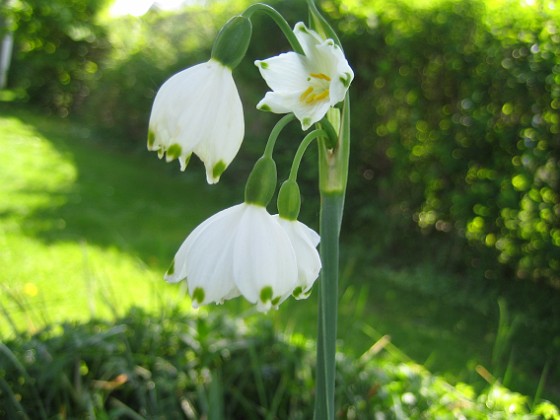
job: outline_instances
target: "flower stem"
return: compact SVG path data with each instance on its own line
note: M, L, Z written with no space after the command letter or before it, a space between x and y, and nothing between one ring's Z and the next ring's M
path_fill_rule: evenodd
M264 157L272 158L273 150L277 139L280 133L286 125L290 122L296 117L291 113L284 116L277 122L275 126L272 130L267 141L263 155Z
M342 194L325 193L321 195L322 204L320 225L321 243L320 247L322 263L322 273L319 285L319 313L317 351L317 367L315 413L315 420L333 420L335 416L334 409L335 382L336 368L335 363L338 305L339 236L343 208L344 198Z
M312 141L320 137L327 135L327 132L321 129L317 129L307 134L299 145L293 160L288 180L296 181L299 168L302 159L305 152Z
M317 340L317 367L315 413L315 420L335 420L335 386L336 366L335 362L338 307L339 242L347 178L350 140L350 113L349 98L347 94L342 111L342 119L332 117L338 132L337 142L334 148L322 137L319 141L319 169L320 177L319 182L321 198L320 229L321 242L320 249L322 264L321 280L319 284L318 331Z
M294 51L299 54L304 55L304 51L296 37L294 33L287 22L284 18L280 13L270 6L265 4L260 3L256 3L248 7L242 14L242 16L249 18L257 11L263 12L272 18L287 39L291 46Z

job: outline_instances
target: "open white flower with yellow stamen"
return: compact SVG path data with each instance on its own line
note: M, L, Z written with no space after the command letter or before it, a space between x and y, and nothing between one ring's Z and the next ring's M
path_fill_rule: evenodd
M212 302L218 303L242 295L250 302L256 304L258 309L264 311L276 306L294 291L298 278L298 261L289 235L273 216L269 214L262 205L243 203L221 211L208 219L196 228L183 243L175 256L173 264L166 274L165 279L170 282L186 281L194 307Z
M267 92L265 96L257 105L259 109L276 113L288 113L293 112L300 121L303 130L307 130L312 124L321 120L330 108L343 100L354 75L340 47L331 39L324 39L316 32L307 28L302 22L295 24L294 33L303 48L305 55L292 52L284 53L268 59L254 61L272 92Z

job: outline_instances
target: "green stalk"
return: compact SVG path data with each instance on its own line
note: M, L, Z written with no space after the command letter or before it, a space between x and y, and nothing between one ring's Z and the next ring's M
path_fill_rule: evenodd
M319 183L321 198L320 229L321 240L320 251L322 263L322 272L319 284L319 292L317 354L317 376L316 381L315 420L333 420L335 416L335 387L336 367L335 363L338 308L339 244L339 240L348 172L348 166L350 139L350 112L349 99L347 94L342 111L342 121L334 113L330 122L338 133L338 141L333 149L324 138L320 139L319 152Z
M292 114L287 114L280 119L276 124L272 130L267 141L263 155L265 157L272 158L273 150L277 139L280 133L285 127L288 124L296 117Z
M342 217L344 198L342 194L327 194L321 194L321 215L320 220L322 272L319 284L319 311L317 353L317 366L315 416L316 420L331 420L335 418L334 405L336 366L335 365L338 305L339 240L340 224Z
M326 131L318 129L313 131L306 135L299 145L293 160L290 172L288 179L295 182L297 178L298 171L304 154L311 142L318 138L322 136L324 137L328 135Z
M289 25L281 14L272 7L266 4L257 3L248 7L241 15L250 19L255 12L263 12L272 19L283 33L287 39L291 46L294 52L304 55L304 51L292 30Z

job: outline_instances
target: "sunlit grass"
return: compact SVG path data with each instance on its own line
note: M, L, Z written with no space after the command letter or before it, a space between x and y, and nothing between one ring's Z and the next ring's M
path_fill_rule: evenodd
M0 185L0 302L5 312L0 332L7 333L12 327L36 329L50 322L65 320L84 320L93 317L122 314L132 305L155 309L173 302L184 302L185 307L189 306L187 300L178 287L167 285L162 279L162 274L179 244L191 228L215 209L222 198L205 191L205 200L196 199L206 187L188 175L180 177L169 174L162 162L144 162L142 156L107 150L90 139L89 131L63 121L41 119L23 111L0 117L0 177L3 181ZM8 326L8 318L14 323Z
M105 248L86 243L65 242L50 244L44 244L31 238L12 235L7 235L4 239L4 243L9 243L9 251L2 254L0 263L6 268L3 272L2 293L2 303L4 309L14 321L17 327L35 330L51 322L59 322L63 320L86 320L92 317L106 317L110 315L121 314L134 305L155 309L161 307L165 300L177 300L176 288L162 287L161 273L148 267L140 260L113 247Z

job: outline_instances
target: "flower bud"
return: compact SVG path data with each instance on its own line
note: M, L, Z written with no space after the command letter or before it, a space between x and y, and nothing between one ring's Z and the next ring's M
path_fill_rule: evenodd
M257 204L266 207L270 201L275 191L277 183L277 174L276 165L273 158L262 156L255 164L248 178L245 188L245 202L249 204Z
M297 220L300 211L301 199L299 186L294 180L286 180L281 187L278 196L277 204L279 215L282 218L288 220Z
M245 55L250 42L252 31L252 26L251 22L248 18L241 16L235 16L228 21L222 28L215 39L211 53L211 57L231 69L237 67Z

